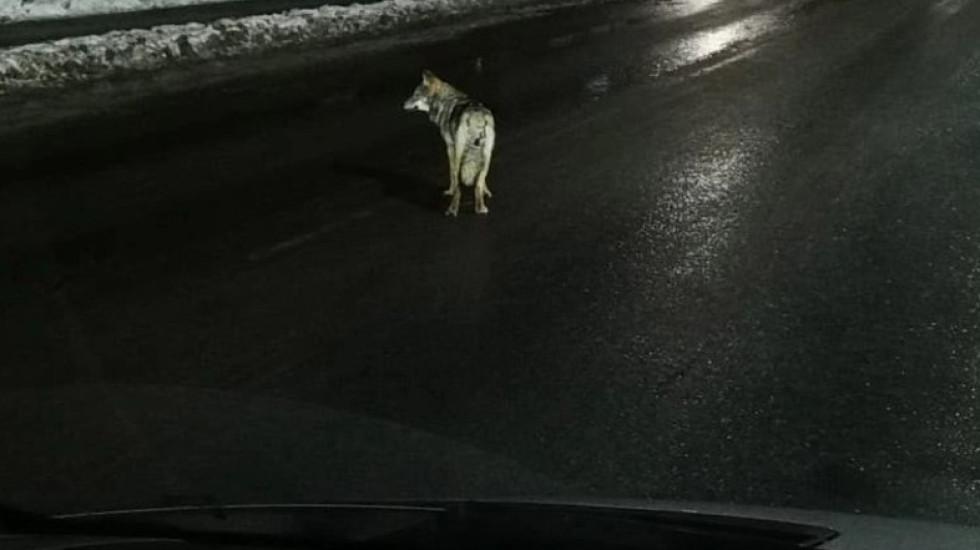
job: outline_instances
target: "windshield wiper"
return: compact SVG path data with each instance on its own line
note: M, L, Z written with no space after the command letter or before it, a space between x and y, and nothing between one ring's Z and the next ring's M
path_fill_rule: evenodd
M502 501L415 501L392 503L351 503L296 505L191 506L54 516L41 516L9 509L0 510L0 521L9 532L31 534L90 535L171 539L212 544L333 548L364 547L409 548L491 548L535 545L552 548L633 548L673 550L740 550L786 550L816 548L838 535L829 528L794 523L729 516L612 506Z

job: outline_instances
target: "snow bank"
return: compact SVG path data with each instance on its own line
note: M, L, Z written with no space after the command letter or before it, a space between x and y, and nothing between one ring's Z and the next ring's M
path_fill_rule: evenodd
M110 13L136 11L151 9L177 7L231 1L233 0L0 0L0 21L15 21L39 19L72 17Z
M433 22L465 14L489 13L543 5L542 0L383 0L373 4L341 6L327 5L314 9L298 9L283 13L219 20L214 22L162 26L147 30L114 31L103 35L69 38L50 42L0 49L0 95L16 90L57 87L136 72L152 71L177 64L227 58L270 51L309 42L335 42L390 32L408 26ZM548 6L575 4L603 0L546 0Z

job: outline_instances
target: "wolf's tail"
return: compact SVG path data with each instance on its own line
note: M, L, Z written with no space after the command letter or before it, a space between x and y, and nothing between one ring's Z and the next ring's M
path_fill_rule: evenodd
M489 155L493 145L494 135L494 119L490 111L478 104L471 104L461 117L460 124L464 129L465 141L462 145L463 153L458 168L458 181L465 186L472 186L476 184L480 174L486 167L490 160Z
M466 186L471 186L475 184L480 173L486 161L484 147L487 136L485 125L473 134L471 144L465 148L459 167L460 172L459 177L461 183Z

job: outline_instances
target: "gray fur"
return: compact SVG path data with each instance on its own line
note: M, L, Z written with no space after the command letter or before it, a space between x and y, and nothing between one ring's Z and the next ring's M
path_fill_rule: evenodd
M488 214L484 199L493 196L485 184L495 142L495 120L490 110L425 70L422 81L405 103L404 109L427 112L430 120L436 125L446 144L450 171L450 185L445 194L453 197L445 214L456 216L461 196L460 183L468 187L474 187L476 213Z

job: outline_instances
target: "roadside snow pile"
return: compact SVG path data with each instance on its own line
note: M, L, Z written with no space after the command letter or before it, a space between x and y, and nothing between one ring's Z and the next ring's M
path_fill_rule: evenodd
M15 21L83 16L97 14L124 12L195 5L228 1L230 0L0 0L0 21Z
M15 89L32 89L53 87L115 76L136 71L152 71L179 63L228 58L278 49L309 42L327 43L375 35L406 27L467 14L485 13L543 4L543 0L383 0L374 4L341 6L327 5L314 9L298 9L283 13L219 20L214 22L162 26L147 30L114 31L103 35L69 38L51 42L26 45L0 50L0 95ZM551 0L547 5L583 3L596 0Z

